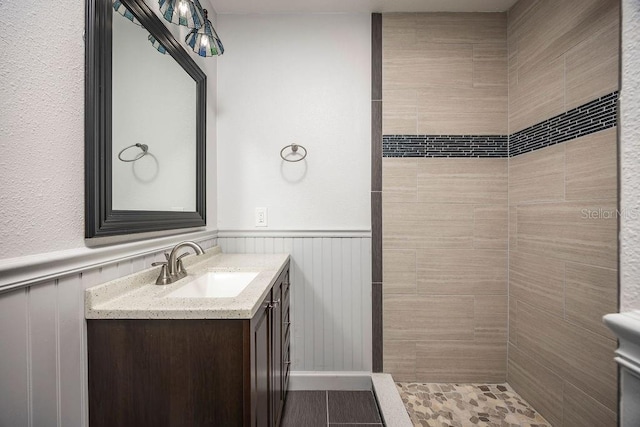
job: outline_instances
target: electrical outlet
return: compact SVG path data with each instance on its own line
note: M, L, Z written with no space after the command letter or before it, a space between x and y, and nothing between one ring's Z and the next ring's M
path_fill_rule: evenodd
M259 208L255 208L255 226L258 227L266 227L268 226L268 222L267 209L266 207L257 207Z

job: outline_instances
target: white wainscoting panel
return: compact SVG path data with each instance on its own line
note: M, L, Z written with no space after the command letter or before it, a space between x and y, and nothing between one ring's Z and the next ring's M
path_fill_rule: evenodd
M218 242L224 253L273 253L286 252L291 254L291 309L293 332L291 340L292 354L292 371L371 371L371 236L356 236L352 233L345 233L346 237L337 237L334 231L330 237L312 236L276 237L248 236L244 233L238 237L229 236L230 232L220 232Z
M164 260L163 250L151 254L147 253L101 267L82 270L74 274L63 272L62 277L0 294L0 427L88 427L87 356L86 322L84 316L84 289L151 267L151 262ZM206 250L216 245L216 238L198 241Z

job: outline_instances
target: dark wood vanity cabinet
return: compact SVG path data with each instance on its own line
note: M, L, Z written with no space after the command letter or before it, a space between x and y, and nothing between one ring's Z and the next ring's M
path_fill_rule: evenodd
M271 301L265 303L258 314L252 319L253 327L253 336L255 352L254 376L256 380L255 416L252 412L252 426L279 426L281 421L288 383L290 362L289 357L290 352L289 327L289 294L290 286L288 268L282 274L272 291Z
M268 427L279 426L286 397L290 363L289 268L287 264L252 319L88 319L89 399L90 427L115 426L156 427L261 426Z

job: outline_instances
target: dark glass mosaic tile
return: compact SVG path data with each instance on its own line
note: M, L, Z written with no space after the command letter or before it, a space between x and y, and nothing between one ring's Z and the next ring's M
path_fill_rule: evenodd
M383 135L383 157L460 157L497 158L512 157L584 136L616 126L617 120L617 104L618 92L616 91L510 135Z

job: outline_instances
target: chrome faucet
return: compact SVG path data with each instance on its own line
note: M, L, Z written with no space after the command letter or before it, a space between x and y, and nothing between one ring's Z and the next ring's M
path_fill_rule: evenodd
M165 254L167 261L163 262L158 262L151 264L154 266L161 265L162 267L159 275L156 281L156 285L164 285L172 283L186 276L187 274L182 262L182 258L189 254L186 252L178 256L177 253L183 247L190 247L195 251L196 255L201 255L205 253L201 246L194 242L190 241L184 241L179 243L171 250L170 254Z

